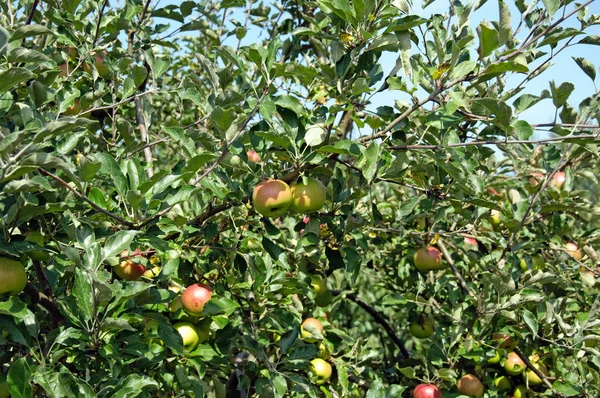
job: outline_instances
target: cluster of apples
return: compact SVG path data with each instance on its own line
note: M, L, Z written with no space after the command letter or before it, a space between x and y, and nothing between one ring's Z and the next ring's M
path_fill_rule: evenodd
M322 341L324 329L323 325L317 318L306 318L301 325L301 338L305 341L311 343L318 343L318 357L311 360L310 367L312 373L316 384L321 385L329 381L332 375L333 369L330 363L326 361L330 356L329 351Z
M212 298L213 289L209 286L205 284L194 284L187 287L181 296L177 297L171 305L170 310L175 313L180 307L189 315L193 317L197 317L201 315L204 310L204 306ZM173 325L174 329L178 331L182 338L184 347L187 351L191 351L200 343L204 342L210 338L210 324L205 323L199 324L194 324L188 321L183 322L179 322Z
M266 217L276 217L284 214L291 207L296 213L311 213L319 210L324 206L326 198L326 189L320 181L312 177L308 177L298 181L290 186L284 181L276 179L269 179L258 184L253 191L252 200L255 208L258 213Z
M135 261L135 257L144 257L144 254L138 249L133 250L130 254L128 250L124 250L121 254L122 261L112 269L122 280L133 281L139 280L142 276L149 279L155 278L160 274L161 268L158 264L160 260L157 256L152 256L149 261L153 268L147 269L145 265Z

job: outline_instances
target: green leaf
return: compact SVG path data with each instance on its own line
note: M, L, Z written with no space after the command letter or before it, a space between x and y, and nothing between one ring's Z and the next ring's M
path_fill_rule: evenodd
M214 125L221 134L225 134L235 119L235 114L233 109L223 109L220 107L215 107L211 114L211 120Z
M38 25L32 24L34 25L26 25L21 27L14 31L10 39L12 41L19 40L28 37L32 37L46 34L55 35L53 31L42 25Z
M575 88L573 84L569 82L564 82L558 87L556 87L554 81L550 82L551 93L553 101L554 106L558 108L564 105L571 94Z
M142 390L147 387L153 387L152 390L155 390L159 388L159 384L154 380L149 377L145 376L141 374L129 374L124 380L120 380L118 388L111 396L111 398L131 398L136 397L142 394L145 396L147 395L148 391Z
M155 79L159 77L166 72L169 68L171 63L170 59L166 58L156 57L150 52L145 52L145 57L152 71Z
M194 141L183 128L175 127L170 127L162 126L162 130L169 135L172 140L182 146L190 157L194 156L197 152L196 145Z
M498 32L493 28L488 26L487 23L482 23L477 27L477 31L479 38L480 43L478 51L480 59L486 58L488 56L495 50L499 47L499 41Z
M97 153L93 156L100 161L102 165L100 171L105 174L110 176L114 184L117 191L122 198L125 198L126 193L127 189L127 181L115 159L107 153Z
M44 364L38 367L34 372L33 382L40 385L44 389L48 396L60 398L75 397L79 397L92 398L96 396L92 388L84 381L73 375L63 364L59 364L57 370L49 365Z
M543 3L551 18L552 18L555 13L557 12L561 5L561 1L559 0L543 0Z
M539 324L538 326L538 321L534 314L528 310L526 309L522 309L523 315L523 319L524 321L532 332L533 336L537 336L538 330Z
M552 388L561 394L568 397L575 396L579 396L583 391L582 387L571 383L567 381L557 381L553 383Z
M490 98L477 98L472 101L471 111L476 114L487 117L494 117L492 121L502 127L508 127L512 117L512 111L511 107L501 100Z
M380 147L376 142L372 142L369 146L363 153L359 159L358 158L357 166L362 169L362 173L369 183L373 180L376 174L378 166L379 160Z
M588 35L590 36L586 36L585 38L578 42L578 44L583 44L600 45L600 36L594 35Z
M78 305L78 315L81 315L83 322L91 321L94 315L94 295L92 289L92 281L87 272L77 267L75 274L75 284L72 293Z
M140 233L139 231L118 231L117 233L107 238L102 249L102 262L109 258L120 254L124 250L128 249L136 235Z
M511 38L512 34L512 23L510 10L505 0L498 0L499 10L499 45L501 46L507 43L507 41Z
M402 17L395 20L393 24L390 24L386 31L387 32L392 32L409 30L415 27L424 24L430 20L417 15L407 15L409 16Z
M96 122L83 118L63 118L57 121L51 121L38 131L33 139L33 143L40 143L47 139L57 137L73 131L78 131L87 128L88 125L96 124Z
M541 43L537 45L537 48L544 47L542 46L549 45L553 46L560 41L565 39L583 34L579 29L571 28L565 28L557 27L550 31L550 32L544 39Z
M277 97L275 101L276 105L290 110L296 113L297 115L301 116L306 113L304 107L297 98L289 95L282 95Z
M134 82L136 87L137 87L141 86L146 79L148 74L148 72L146 68L142 66L137 65L133 65L132 70L131 78L132 78Z
M596 77L596 73L594 64L590 61L582 57L572 57L573 59L577 64L592 81L594 81Z
M9 32L4 28L0 25L0 55L2 55L6 52L8 41L9 43L10 36Z
M37 51L23 48L13 48L8 52L7 56L8 62L23 63L42 63L47 62L54 63L48 56Z
M8 91L20 84L36 77L36 75L28 70L23 68L15 67L0 72L0 94L4 92Z
M519 120L514 123L515 130L518 138L518 139L523 140L527 140L532 136L534 131L532 127L527 121L523 120Z
M31 377L31 371L24 356L16 360L9 369L7 376L7 380L10 393L12 398L28 398L32 396L32 388L29 382Z

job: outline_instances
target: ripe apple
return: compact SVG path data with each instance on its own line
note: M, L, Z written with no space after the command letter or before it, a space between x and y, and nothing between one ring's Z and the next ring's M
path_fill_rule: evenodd
M323 295L327 290L327 279L323 277L320 275L312 275L311 278L311 285L315 291L316 295L319 296Z
M514 349L517 345L517 341L511 337L511 336L505 333L495 333L492 335L492 339L497 343L499 348L504 349L510 350Z
M247 151L247 153L248 161L251 162L256 163L260 162L261 158L259 154L253 149L251 149Z
M575 259L579 261L583 256L582 252L581 251L576 244L572 242L569 242L565 244L565 248L568 254Z
M189 351L193 350L199 342L199 336L197 331L193 324L186 322L180 322L172 326L177 330L181 336L183 340L183 344L185 349Z
M320 358L316 358L311 361L311 370L316 378L316 384L321 385L327 382L331 378L332 372L332 367L329 363L324 360Z
M419 248L414 255L414 263L416 267L419 271L424 272L431 270L438 270L443 268L442 261L442 257L440 251L434 247L430 247Z
M10 259L4 257L0 257L0 295L7 293L10 295L17 295L24 289L27 283L27 275L24 267L21 262Z
M209 301L211 297L213 290L212 288L206 285L202 284L195 284L186 288L182 296L182 304L185 311L192 315L196 315L202 313L205 303Z
M427 338L432 336L434 332L434 323L432 319L428 317L423 316L416 322L411 323L409 328L411 335L415 337L420 339Z
M136 248L131 254L126 250L121 253L121 257L126 259L118 264L114 268L115 273L122 279L129 281L134 281L138 279L143 275L146 270L145 265L132 261L132 258L136 256L142 256L140 251Z
M529 394L526 386L524 385L520 385L516 387L513 393L513 398L525 398L529 396Z
M442 392L440 391L438 387L432 384L418 384L413 391L413 398L443 398Z
M556 188L560 190L564 184L564 183L566 179L566 173L564 172L556 172L553 177L552 185L556 187Z
M468 246L474 246L476 249L478 246L478 242L476 239L469 237L465 237L464 240L464 244Z
M527 371L523 372L523 379L531 385L533 386L540 385L544 382L532 369L528 369ZM549 376L549 373L546 367L542 364L538 363L534 363L534 365L545 377Z
M509 377L504 375L494 379L494 385L498 391L506 391L511 389L512 388L512 384Z
M301 335L302 339L308 342L316 342L320 340L320 336L323 332L323 327L322 323L318 320L314 318L308 318L303 321L301 328Z
M467 374L462 377L458 382L458 389L460 393L464 395L473 396L477 398L482 398L484 391L484 387L480 380L475 376L471 374Z
M326 188L320 181L314 178L305 178L306 183L301 179L290 187L292 194L292 201L291 208L298 213L308 213L318 211L324 206L326 198Z
M161 267L159 266L155 266L151 269L149 269L145 271L143 275L145 278L152 279L156 277L160 274L161 270Z
M271 179L262 182L257 185L253 191L252 200L255 208L258 213L266 217L275 217L284 214L288 209L292 203L293 199L292 193L289 186L285 182L280 180Z
M516 353L512 352L509 353L504 365L505 371L509 374L514 376L522 373L526 369L526 365Z

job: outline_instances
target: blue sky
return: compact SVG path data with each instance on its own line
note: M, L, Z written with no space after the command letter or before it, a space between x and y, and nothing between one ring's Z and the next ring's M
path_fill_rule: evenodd
M575 84L575 90L569 99L569 103L576 109L581 101L596 92L592 82L576 64L571 57L584 57L597 64L600 59L600 50L598 46L584 45L579 45L564 50L553 60L555 64L541 75L527 84L521 93L539 94L543 89L549 89L549 81L554 80L557 86L566 81ZM552 122L554 118L554 108L550 100L545 100L519 115L519 118L524 119L532 123L543 123ZM483 20L498 21L498 3L494 0L489 0L485 5L471 15L470 25L473 30ZM423 3L418 1L414 3L413 12L424 17L428 17L433 14L443 14L448 12L449 0L436 0L424 10L419 6ZM401 93L385 91L374 96L369 109L373 109L384 105L393 106L396 99L407 99ZM398 54L390 52L385 52L380 60L386 76L395 65ZM228 17L229 22L234 19L243 23L245 16L245 9L234 9ZM510 7L514 28L520 20L520 14L512 0L506 0ZM243 40L242 44L251 44L256 39L257 29L251 29L248 34ZM515 75L506 80L508 86L515 86L523 79L523 75ZM593 2L589 7L589 14L600 13L600 2ZM563 26L579 28L576 16L572 16ZM600 35L600 26L594 26L585 31L589 34ZM159 2L158 7L163 7L169 4L177 4L181 2L169 0ZM237 45L237 39L233 37L225 43L234 47ZM426 94L421 90L417 94L420 98ZM529 66L533 68L543 61L539 61ZM545 51L549 52L549 46L546 46ZM162 22L173 23L173 21L160 21ZM600 88L600 81L596 84Z

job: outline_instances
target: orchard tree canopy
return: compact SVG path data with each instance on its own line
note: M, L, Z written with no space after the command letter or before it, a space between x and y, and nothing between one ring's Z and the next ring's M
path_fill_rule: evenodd
M413 4L412 0L180 1L6 0L0 4L0 397L415 397L600 397L600 294L599 149L600 96L595 86L600 49L600 9L595 1L545 0L428 0Z

